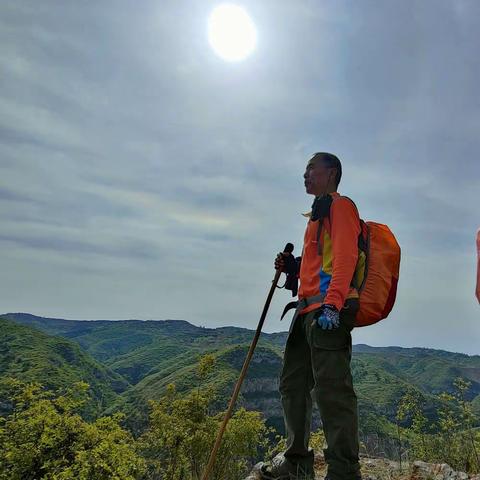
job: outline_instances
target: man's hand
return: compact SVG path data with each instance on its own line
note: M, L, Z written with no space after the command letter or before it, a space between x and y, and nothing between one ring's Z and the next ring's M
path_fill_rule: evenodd
M277 270L281 270L282 272L286 272L286 265L284 257L290 255L290 253L288 253L280 252L275 259L274 264L275 269Z
M275 259L274 264L276 270L282 272L286 274L286 280L284 286L285 289L292 291L292 296L295 297L298 291L298 274L300 269L301 257L294 257L291 253L287 252L280 252Z
M338 328L340 325L339 312L334 305L325 304L320 307L319 312L316 316L317 325L324 330L330 330Z

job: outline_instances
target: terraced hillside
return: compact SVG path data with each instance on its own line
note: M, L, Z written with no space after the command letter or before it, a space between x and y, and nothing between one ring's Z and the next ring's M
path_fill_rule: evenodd
M130 385L123 377L93 358L76 343L61 337L49 335L37 329L10 321L4 318L0 318L0 379L13 378L26 382L37 382L52 390L59 390L68 388L75 382L83 381L90 385L89 395L94 399L95 408L85 413L89 416L96 416L117 400L118 395L127 390ZM8 411L8 406L3 405L3 409Z
M4 314L1 318L40 330L61 341L59 336L80 347L78 351L95 358L109 372L114 372L121 388L116 388L117 395L108 397L104 411L110 413L116 410L127 411L133 429L141 429L148 414L148 400L160 398L169 383L175 383L179 391L187 391L198 386L197 363L202 353L213 353L217 362L215 370L205 381L219 391L217 408L224 408L240 370L254 332L244 328L228 327L214 329L197 327L184 320L143 321L139 320L115 321L98 321L53 319L24 314ZM365 433L393 429L398 401L408 389L414 389L426 398L425 412L429 418L435 418L438 406L434 395L443 391L453 391L453 382L456 377L462 377L472 382L466 398L480 412L480 357L423 348L375 347L355 345L352 366L359 403L362 429ZM282 352L287 336L286 332L262 335L242 391L241 403L250 409L262 411L270 424L281 431L283 427L278 389L278 377L282 362ZM39 350L36 354L48 358L47 354ZM36 376L35 370L30 370L30 379ZM314 424L319 424L316 416Z

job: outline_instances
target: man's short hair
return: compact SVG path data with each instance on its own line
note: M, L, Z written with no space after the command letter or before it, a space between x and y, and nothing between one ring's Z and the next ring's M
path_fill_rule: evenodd
M342 174L342 166L340 161L338 157L333 154L325 152L317 152L312 156L311 160L321 160L324 166L331 168L336 168L337 172L336 171L335 182L336 183L335 188L337 188L340 182Z

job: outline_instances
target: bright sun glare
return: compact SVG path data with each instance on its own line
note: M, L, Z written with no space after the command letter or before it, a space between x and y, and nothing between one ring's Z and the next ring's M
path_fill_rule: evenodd
M221 4L213 10L209 17L208 26L208 38L211 46L217 55L226 60L231 61L239 61L244 59L255 49L257 36L255 25L245 9L237 5L231 4Z

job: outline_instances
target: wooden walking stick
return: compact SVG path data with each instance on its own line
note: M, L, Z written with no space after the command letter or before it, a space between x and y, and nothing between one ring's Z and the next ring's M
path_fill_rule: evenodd
M202 480L208 480L210 473L213 468L217 453L221 443L222 438L228 422L230 418L236 401L254 351L259 338L268 309L282 271L279 268L276 272L260 318L254 338L251 344L245 360L238 380L236 384L226 413L219 431L206 468L202 478ZM293 250L293 244L287 242L283 253L291 253Z

